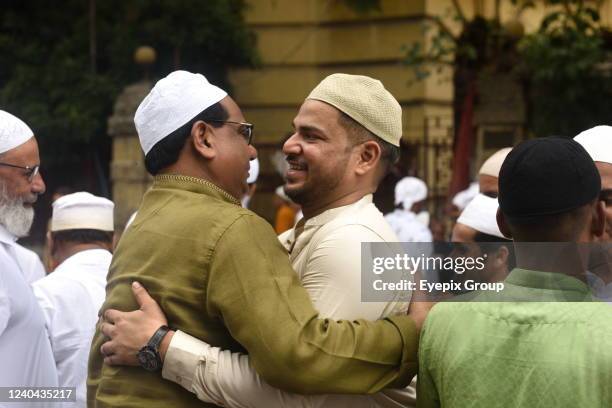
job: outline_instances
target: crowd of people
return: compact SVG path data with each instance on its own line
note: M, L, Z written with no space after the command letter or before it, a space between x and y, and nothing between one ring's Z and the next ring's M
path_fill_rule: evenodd
M384 216L373 203L373 193L399 159L403 125L401 106L379 80L364 76L334 73L321 81L306 97L293 121L294 131L282 147L286 159L285 184L275 191L277 214L274 227L247 208L255 190L259 168L252 129L235 100L200 74L177 70L157 82L139 106L134 118L147 170L155 179L118 242L114 243L113 201L84 192L69 193L55 200L47 239L50 273L46 274L38 255L16 242L30 231L34 215L33 204L45 190L36 138L28 125L8 112L0 111L0 360L0 387L75 387L73 401L45 402L50 406L129 407L205 406L256 407L612 407L611 375L612 371L612 249L612 126L596 126L573 138L539 137L499 150L483 163L476 182L452 199L458 217L448 240L459 244L488 243L487 275L480 280L505 283L505 290L496 294L476 292L436 303L416 291L392 290L384 302L363 300L363 245L373 243L393 254L401 243L437 241L426 205L428 186L417 177L406 177L395 185L395 210ZM596 263L586 248L600 248Z

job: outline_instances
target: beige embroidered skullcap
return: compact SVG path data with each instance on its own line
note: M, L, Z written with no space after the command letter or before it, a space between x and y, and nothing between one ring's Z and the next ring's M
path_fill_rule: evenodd
M508 147L499 150L489 157L483 164L480 169L478 174L489 175L494 177L499 178L499 174L501 166L509 152L513 149Z
M51 231L57 231L79 229L89 229L105 231L114 231L114 220L113 215L114 203L106 198L96 196L86 192L78 192L71 194L65 195L59 198L52 204L53 208L53 212L51 224Z
M612 164L612 126L597 126L582 132L574 138L575 141L582 145L591 157L593 161Z
M0 154L16 148L33 137L33 132L24 122L15 116L5 111L0 110Z
M328 103L349 116L377 136L393 145L398 146L402 135L402 112L400 104L384 87L382 83L378 80L365 76L336 73L327 77L316 86L306 99L313 99Z

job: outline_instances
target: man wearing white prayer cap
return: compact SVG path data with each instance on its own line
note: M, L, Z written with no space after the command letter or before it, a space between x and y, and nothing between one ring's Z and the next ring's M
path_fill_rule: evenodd
M451 242L479 246L478 251L488 254L484 269L479 272L473 272L474 276L468 277L479 281L496 282L504 279L510 269L509 264L512 247L509 242L500 231L496 219L496 214L499 207L497 200L479 193L466 207L461 213L452 231ZM475 254L471 255L480 256Z
M499 206L497 200L479 193L467 206L460 215L452 231L451 242L480 245L479 251L488 254L484 269L471 278L481 281L495 282L503 280L510 269L508 263L512 248L509 240L503 236L497 224L496 216Z
M461 213L453 229L451 242L471 242L475 241L475 236L480 233L506 240L498 228L496 218L496 214L498 207L497 200L479 193L467 206Z
M139 107L135 119L148 170L156 175L153 187L145 196L134 222L122 237L111 264L103 324L95 336L90 356L88 399L98 407L120 405L128 399L136 407L237 405L273 406L284 402L292 406L307 400L354 400L349 396L305 396L276 389L272 386L302 394L343 393L362 394L377 391L394 379L405 384L412 376L416 357L417 323L405 313L408 305L398 301L378 304L360 302L360 260L353 254L361 249L361 241L397 240L370 198L395 156L401 133L401 108L379 81L364 77L344 76L324 80L307 98L294 122L296 131L283 146L290 165L285 192L304 204L305 221L281 236L281 246L268 223L240 205L250 161L256 155L249 138L239 139L242 112L231 98L206 81L202 75L178 71L159 81ZM393 330L381 320L364 325L352 321L359 316L374 319L395 311L401 315L389 317ZM404 361L402 371L394 364L382 366L376 361L381 352L394 354L390 361ZM160 302L168 319L148 321L149 313L161 312L155 300ZM140 304L132 299L129 283L137 279L152 293L150 298L139 285L131 287ZM119 367L108 364L143 365L143 369ZM211 393L204 381L225 391ZM169 113L188 109L194 117ZM124 332L139 322L145 324L129 334ZM363 403L371 406L372 397L361 396ZM163 379L145 371L161 370ZM344 314L348 319L336 322Z
M493 154L484 162L479 170L478 175L479 191L480 193L493 198L497 198L499 191L498 182L501 166L508 154L512 149L510 146L499 150Z
M426 223L418 217L427 212L421 211L423 202L427 198L428 190L426 184L421 179L414 177L405 177L398 182L395 187L395 204L397 208L392 212L385 215L385 219L389 224L401 242L432 242L432 235L428 225L428 213Z
M17 238L28 235L34 215L33 205L38 196L45 192L45 184L38 171L40 163L38 145L31 130L23 121L7 112L0 110L0 358L4 368L0 370L0 386L38 386L42 387L57 386L57 374L43 316L29 285L37 274L32 274L32 265L38 265L38 271L42 270L42 264L38 257L16 243Z
M577 135L574 140L581 144L589 154L595 163L601 177L601 188L600 199L605 202L606 224L606 232L602 238L612 243L612 126L596 126L596 127L586 130Z
M583 146L595 163L601 178L601 186L600 199L605 205L606 227L601 239L607 247L607 251L601 252L607 256L606 260L600 264L608 266L602 270L601 268L586 272L587 279L596 296L601 299L612 302L612 274L609 269L612 258L612 251L610 251L610 245L612 245L612 126L600 125L584 131L575 137L574 140Z
M56 266L52 273L32 285L34 293L43 311L57 369L59 387L76 387L76 407L86 407L86 390L87 364L90 346L98 316L98 312L105 298L106 277L111 261L114 224L114 203L106 198L98 197L86 192L78 192L60 197L54 203L48 242L52 259Z

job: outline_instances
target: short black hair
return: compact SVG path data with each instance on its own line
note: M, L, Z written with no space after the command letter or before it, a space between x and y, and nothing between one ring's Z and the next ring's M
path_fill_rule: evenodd
M380 146L381 152L381 160L385 167L381 179L385 177L394 165L399 161L400 155L400 148L382 139L367 129L344 112L340 111L339 122L346 130L353 143L358 144L371 140L375 141Z
M155 144L151 150L145 156L145 166L147 170L151 175L155 175L164 168L173 164L178 160L179 154L191 133L192 126L198 121L204 121L214 127L221 127L224 123L216 122L208 122L212 120L224 121L228 119L229 114L219 101L201 112L194 117L185 124Z
M106 231L91 229L72 229L68 230L64 230L51 232L52 239L57 243L72 243L85 244L101 242L103 243L112 244L114 235L113 231Z
M507 249L509 254L508 258L507 265L508 270L513 270L516 266L516 262L514 252L514 246L512 240L502 238L492 235L477 231L477 232L474 238L475 243L484 244L479 246L484 253L490 254L498 251L504 245Z

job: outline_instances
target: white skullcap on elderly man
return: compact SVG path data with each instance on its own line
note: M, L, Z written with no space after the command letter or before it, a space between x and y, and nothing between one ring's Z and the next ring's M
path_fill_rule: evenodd
M0 154L4 153L17 147L26 142L34 136L33 131L21 120L15 116L5 111L0 110Z
M426 184L421 179L414 177L405 177L398 182L395 187L395 206L401 204L405 210L410 210L414 203L422 201L427 198L428 190Z
M86 192L78 192L60 197L53 204L53 211L51 225L51 231L56 232L65 230L84 229L88 229L106 231L114 231L114 220L113 215L114 203L106 198L96 196Z
M582 132L574 138L575 141L582 145L591 157L593 161L612 164L612 126L597 126Z
M391 93L386 90L381 81L366 76L337 73L325 78L313 89L306 99L318 100L330 104L350 117L379 138L395 146L399 146L402 133L402 113L401 106Z
M145 155L160 141L187 123L200 113L221 100L228 95L225 91L209 83L203 75L180 70L171 73L163 79L159 80L138 107L134 119L135 124L142 148Z
M492 198L479 193L471 201L462 212L457 220L458 223L468 226L479 232L506 239L501 232L497 224L496 216L499 205L497 199Z

